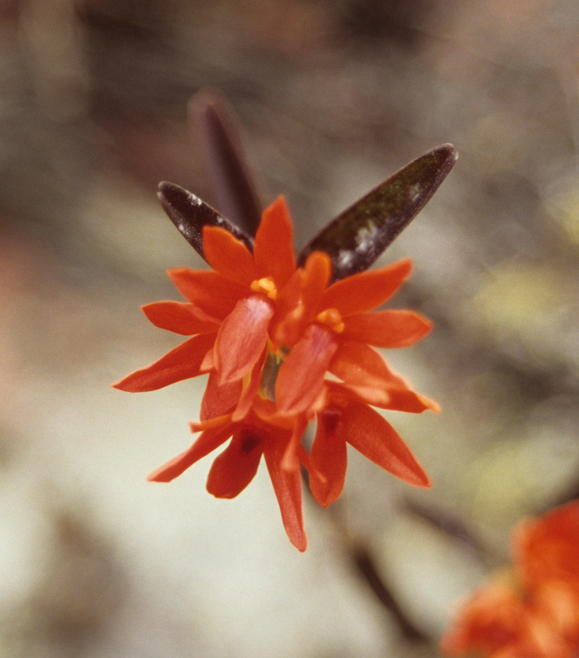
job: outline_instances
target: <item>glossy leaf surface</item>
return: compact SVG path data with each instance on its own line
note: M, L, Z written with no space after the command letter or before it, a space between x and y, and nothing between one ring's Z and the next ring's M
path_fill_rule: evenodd
M234 224L220 215L217 211L190 192L175 184L167 182L161 182L158 189L158 197L164 210L180 232L196 251L204 258L202 239L202 231L205 226L216 226L226 229L235 237L243 242L251 251L253 247L253 240Z
M318 234L300 253L299 264L303 266L309 254L315 251L323 251L331 257L333 268L333 282L365 270L372 264L427 203L454 165L457 155L453 145L445 144L414 160L343 212L325 227Z

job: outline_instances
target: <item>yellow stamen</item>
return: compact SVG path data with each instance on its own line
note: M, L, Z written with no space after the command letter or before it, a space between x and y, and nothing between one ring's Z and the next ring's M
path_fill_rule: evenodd
M316 318L318 322L325 324L337 333L343 332L345 326L340 313L336 308L330 308L325 310L318 314L317 318Z
M265 277L258 280L254 280L250 285L250 289L254 292L265 294L269 299L275 300L277 297L277 289L273 280L271 277Z

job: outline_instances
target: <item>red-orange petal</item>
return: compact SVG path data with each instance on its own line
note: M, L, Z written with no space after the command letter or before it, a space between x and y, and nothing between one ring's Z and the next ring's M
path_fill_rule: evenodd
M358 343L354 341L344 341L339 347L329 367L330 372L343 380L343 385L353 392L366 403L385 409L390 409L413 413L420 413L428 409L438 412L439 408L437 403L413 391L404 379L394 374L383 359L374 349L363 343ZM333 386L334 382L327 383Z
M511 549L518 573L524 585L529 588L536 588L550 580L560 580L576 588L579 603L579 565L577 557L579 549L579 500L574 500L561 506L555 508L536 518L528 518L519 523L513 533L511 541Z
M207 483L207 492L219 498L234 498L246 488L256 474L263 451L263 437L260 431L250 427L245 427L236 431L229 445L214 461L209 473Z
M274 321L274 341L277 346L293 347L301 337L307 325L314 320L324 292L332 273L332 264L328 255L315 251L309 255L304 268L297 270L281 293L277 300Z
M151 365L136 371L119 381L112 384L114 388L129 392L141 392L157 390L176 382L201 375L200 367L207 351L211 349L215 340L215 334L200 334L189 339L169 352Z
M339 430L342 438L369 459L402 480L414 486L427 487L431 486L429 478L408 447L390 424L377 412L367 405L352 399L341 412L339 424Z
M201 421L193 421L189 422L189 426L192 433L196 433L203 432L207 430L232 424L231 414L227 414L211 418Z
M379 404L373 405L385 409L403 411L409 413L421 413L427 409L436 413L440 413L440 405L435 401L408 388L409 389L392 389L390 392L390 401L384 404Z
M221 385L218 381L218 377L216 372L212 371L209 375L206 388L202 399L200 413L200 420L204 421L224 415L233 412L239 400L242 390L242 381L238 380L233 382Z
M231 435L233 430L231 424L227 424L205 430L195 441L189 448L149 474L146 480L158 482L169 482L181 474L188 468L196 462L210 453L228 440Z
M301 283L303 275L303 270L297 269L287 283L278 294L275 303L275 311L270 328L270 338L274 346L274 351L283 345L292 347L301 335L304 312L303 302L301 300ZM298 324L300 328L297 331L294 329Z
M329 407L320 412L317 417L317 426L315 436L310 453L310 457L314 470L309 479L310 489L317 502L324 507L335 501L340 495L343 489L347 465L347 451L346 442L340 432L340 409ZM324 479L316 477L316 471L322 475Z
M262 219L256 234L254 248L254 256L260 277L271 276L278 289L282 288L290 278L296 269L295 256L293 245L293 230L288 208L283 197L278 197L263 213Z
M265 348L267 340L267 330L274 311L273 303L261 295L251 295L240 300L227 318L223 322L217 337L214 354L216 369L219 375L219 382L224 383L243 378L251 369Z
M169 278L185 298L194 305L196 315L204 320L221 322L233 309L238 300L247 293L247 287L226 278L217 272L201 270L196 271L185 268L175 268L168 271Z
M322 390L325 373L337 348L336 334L324 325L315 323L308 326L303 337L293 348L280 368L275 387L275 400L280 414L296 414L303 413L316 399Z
M173 301L161 301L148 304L141 307L147 318L151 323L159 328L173 332L182 335L193 335L203 333L216 333L219 327L219 323L200 319L196 316L194 311L195 305Z
M304 274L302 284L304 303L309 312L313 314L317 311L331 277L332 271L331 260L327 254L320 252L314 252L309 255L304 268Z
M404 347L414 344L426 335L432 329L432 323L428 320L414 311L402 310L386 310L381 312L367 313L352 315L344 319L345 328L342 334L344 338L353 340L384 348L395 348Z
M287 461L286 449L288 442L292 440L289 432L278 430L272 426L272 432L264 444L264 456L268 470L281 513L283 525L292 544L302 552L306 550L307 542L304 527L302 505L302 484L298 458L295 455L295 468L290 469L283 467L282 462Z
M379 386L348 384L326 380L325 385L329 391L344 396L344 395L381 409L401 411L408 413L421 413L428 409L435 412L440 410L439 406L433 401L417 393L409 388L395 388Z
M284 290L276 306L276 315L274 321L277 325L274 336L276 344L292 348L302 335L307 325L314 320L317 311L324 292L331 275L331 262L328 256L320 252L314 252L308 258L304 269L297 271ZM286 299L294 302L286 304ZM291 297L297 292L296 298Z
M404 259L388 266L375 270L362 272L343 279L330 286L326 291L321 302L321 308L337 308L342 316L365 312L374 309L389 299L395 293L410 274L412 267L410 259Z
M261 356L254 365L249 382L246 387L242 390L241 394L238 398L237 405L232 416L232 422L240 422L249 412L252 408L256 394L258 392L261 381L263 367L266 355L266 350L264 350Z
M258 277L258 270L252 255L246 246L228 231L218 227L206 226L203 230L203 252L207 261L215 271L230 280L248 286Z
M380 386L388 388L407 388L406 382L390 370L381 355L366 344L353 341L341 341L337 350L329 366L330 372L349 384L365 386Z

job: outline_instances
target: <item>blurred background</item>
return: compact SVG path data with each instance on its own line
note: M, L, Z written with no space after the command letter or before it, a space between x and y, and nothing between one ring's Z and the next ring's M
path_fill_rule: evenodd
M508 537L514 522L579 494L579 4L570 0L0 0L0 657L280 657L321 658L433 656L456 600L508 558ZM416 263L413 276L392 306L418 310L435 320L435 331L417 346L386 355L391 365L443 406L441 415L388 415L435 483L432 491L412 490L352 452L344 496L326 511L304 498L309 549L301 555L288 543L265 469L237 500L215 500L204 491L209 458L169 485L147 484L146 473L190 445L187 421L197 418L204 381L190 380L158 392L132 395L109 389L109 383L159 357L180 340L149 325L138 306L159 299L180 299L164 275L170 266L204 267L202 261L178 233L155 200L160 180L175 182L211 201L185 118L188 98L209 85L223 91L242 122L246 149L266 204L283 192L294 215L298 248L337 214L412 159L443 142L453 142L461 157L431 202L379 260L380 265L408 255Z

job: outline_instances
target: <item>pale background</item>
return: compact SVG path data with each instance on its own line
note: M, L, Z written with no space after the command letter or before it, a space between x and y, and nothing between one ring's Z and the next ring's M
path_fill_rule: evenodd
M0 657L55 658L276 657L323 658L433 656L455 600L508 558L508 532L521 515L542 511L579 493L579 191L577 163L579 131L579 4L574 0L171 0L1 0L0 17ZM309 550L301 555L287 542L265 468L239 499L219 502L204 491L208 459L170 485L146 484L146 473L190 444L187 421L197 418L203 381L191 380L155 393L131 395L109 389L109 383L160 356L179 340L147 323L138 306L161 298L179 298L163 274L168 267L203 265L161 210L154 194L161 179L179 183L206 199L207 188L187 134L184 109L190 96L208 84L224 91L243 122L248 152L266 203L283 191L292 209L299 247L332 217L413 158L441 143L454 142L461 159L428 206L380 259L383 264L408 255L415 261L414 275L393 306L417 309L435 320L436 330L419 345L385 356L423 392L441 402L441 415L389 415L435 482L431 492L412 490L353 453L342 501L323 511L305 497ZM377 597L355 563L361 552L368 555L415 637Z

